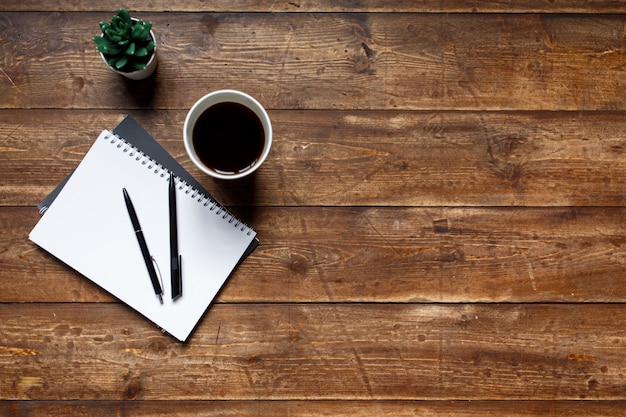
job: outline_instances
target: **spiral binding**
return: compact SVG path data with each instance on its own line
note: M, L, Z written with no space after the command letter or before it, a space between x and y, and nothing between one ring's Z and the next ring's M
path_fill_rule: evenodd
M246 232L249 236L253 229L238 219L216 200L210 194L206 194L185 181L174 173L177 188L193 199L207 207L218 216L220 216L235 228L239 228L241 232ZM143 165L149 170L158 175L165 180L169 181L170 170L160 164L145 153L119 136L112 132L107 132L105 138L110 144L114 145Z

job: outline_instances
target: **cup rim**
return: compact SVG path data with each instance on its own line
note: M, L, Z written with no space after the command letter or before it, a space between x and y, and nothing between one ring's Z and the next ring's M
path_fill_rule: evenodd
M230 89L221 89L209 93L197 100L187 113L184 124L183 131L183 141L188 155L194 164L202 171L208 175L215 178L229 180L242 178L251 174L257 170L263 163L269 154L272 143L272 128L270 119L264 107L255 98L248 94L238 90ZM254 164L246 170L233 174L225 174L215 171L204 165L195 152L192 141L193 137L193 127L198 118L205 110L214 105L222 102L233 102L244 105L254 112L261 121L264 129L265 137L265 142L263 150L261 154Z

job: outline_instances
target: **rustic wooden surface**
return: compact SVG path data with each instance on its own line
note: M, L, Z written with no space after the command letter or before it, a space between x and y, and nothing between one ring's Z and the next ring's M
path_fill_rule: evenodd
M0 416L253 416L573 415L622 416L626 409L626 194L626 6L614 1L326 1L201 0L109 1L4 0L0 5L0 286ZM76 166L100 130L113 127L129 113L217 197L258 231L261 244L231 277L187 344L180 344L30 242L27 235L39 218L35 205ZM237 88L256 96L267 108L274 125L274 148L264 167L251 180L225 184L205 178L187 159L180 135L186 111L200 95L219 88ZM119 5L154 23L161 56L156 76L143 82L127 82L105 69L89 38Z

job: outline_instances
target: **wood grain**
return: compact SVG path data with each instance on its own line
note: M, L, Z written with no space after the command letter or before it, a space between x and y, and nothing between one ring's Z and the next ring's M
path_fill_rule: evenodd
M311 0L282 1L266 0L213 0L208 4L202 0L156 0L148 2L140 0L126 0L123 7L133 11L204 12L210 11L217 12L398 12L491 13L495 12L516 13L622 13L626 10L622 3L610 0L535 0L520 2L485 0L448 0L444 2L425 0L377 0L355 1ZM113 0L100 0L96 2L85 0L74 0L70 4L60 3L55 0L4 0L0 5L0 11L100 11L113 12L121 5Z
M90 39L121 4L110 1L7 0L0 2L0 400L0 416L314 416L558 416L562 415L621 416L626 408L626 266L625 69L626 8L620 1L598 0L462 1L384 0L211 0L130 0L121 5L155 24L161 57L155 78L132 83L106 70ZM262 244L233 274L187 343L178 342L28 241L28 234L40 216L34 206L77 165L100 130L113 127L129 113L220 200L258 231ZM252 179L233 183L216 182L199 173L186 157L180 134L187 109L203 94L222 88L236 88L252 94L267 107L274 126L274 148L265 165Z
M258 209L239 212L239 216L255 226L262 243L233 275L218 298L218 302L556 302L620 302L626 298L626 284L623 279L626 268L625 240L623 234L626 212L623 208L539 208L535 209L495 208L460 209L444 208L293 208ZM0 246L6 248L0 255L0 279L5 288L0 294L0 302L92 302L113 301L107 295L27 240L27 234L40 216L34 208L4 208L0 210L3 230Z
M149 132L221 201L228 206L480 206L624 206L626 195L626 130L621 112L511 112L301 111L271 110L270 115L274 129L274 144L269 158L253 179L232 184L211 180L192 165L184 150L181 132L187 110L174 111L130 111ZM124 117L121 111L97 111L5 110L0 115L0 183L0 202L13 206L35 206L77 165L102 129L112 129Z
M624 400L626 366L624 362L626 305L479 305L361 304L214 305L187 344L179 344L121 305L75 304L1 304L0 390L5 398L20 400L289 400L305 398L311 400L484 400L505 398L509 400Z
M287 415L295 417L348 417L370 415L377 415L403 417L428 416L455 417L482 417L486 415L505 415L509 417L576 415L607 417L621 417L626 406L625 401L431 401L336 401L175 401L143 401L18 401L0 402L0 414L6 417L17 417L25 415L33 417L109 417L114 415L144 417L160 417L164 415L175 415L179 417L196 417L200 415L208 417L246 417L251 416L283 417Z
M111 18L105 13L7 13L0 16L0 53L4 56L0 81L0 108L148 108L187 109L206 91L198 91L198 85L210 90L228 87L247 91L271 109L540 110L621 110L625 108L626 82L621 71L626 62L623 32L626 20L623 15L453 14L370 13L290 13L208 14L146 13L143 18L153 21L159 43L159 64L156 77L139 85L138 91L145 93L136 103L128 100L127 82L105 67L90 38L98 32L97 22Z

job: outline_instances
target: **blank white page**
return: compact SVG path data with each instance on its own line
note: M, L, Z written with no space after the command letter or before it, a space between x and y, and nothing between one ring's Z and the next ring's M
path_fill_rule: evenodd
M186 340L227 278L231 273L256 234L252 229L242 224L213 201L191 189L177 179L177 216L179 251L182 256L182 272L183 294L178 300L171 300L170 275L168 187L169 172L108 131L103 131L95 142L60 193L29 235L30 239L44 249L139 312L180 341ZM125 186L136 210L149 250L157 265L162 281L164 304L160 303L154 292L124 200L122 190Z

